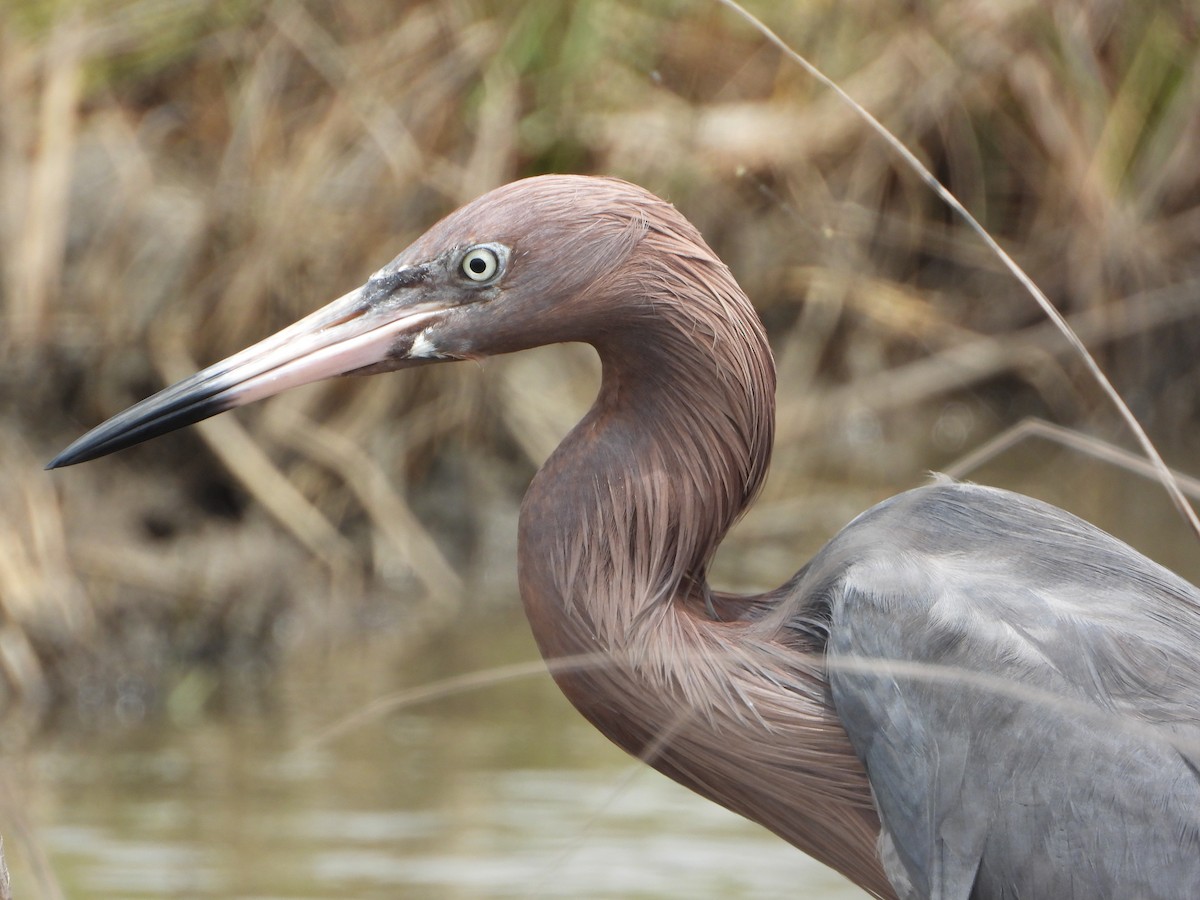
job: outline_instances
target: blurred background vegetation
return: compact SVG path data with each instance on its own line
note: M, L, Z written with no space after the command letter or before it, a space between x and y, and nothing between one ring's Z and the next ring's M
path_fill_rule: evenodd
M0 707L33 723L59 716L95 723L152 716L201 678L205 705L266 689L276 665L294 655L331 654L364 638L414 645L493 604L513 604L516 511L527 479L587 405L598 376L590 350L566 346L490 362L318 385L104 460L50 475L40 466L80 432L178 377L241 348L357 285L441 215L499 183L545 171L612 174L639 182L679 206L730 265L763 314L780 366L780 437L767 492L721 553L722 587L774 587L857 511L1033 414L1127 443L1115 418L1027 296L921 183L852 114L719 4L697 0L420 0L331 4L282 0L5 0L0 16ZM1200 25L1192 0L1064 2L747 2L910 145L1015 256L1079 330L1170 459L1192 472L1200 370ZM1011 453L978 479L1041 493L1126 535L1127 517L1107 514L1117 475L1042 444ZM1138 513L1183 528L1152 490ZM1195 578L1196 564L1165 550L1159 557Z

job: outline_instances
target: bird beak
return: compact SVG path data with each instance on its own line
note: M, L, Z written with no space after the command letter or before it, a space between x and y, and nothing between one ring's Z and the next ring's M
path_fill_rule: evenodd
M410 357L414 341L426 325L445 311L447 305L422 299L422 292L397 289L419 285L425 274L418 268L402 269L374 279L276 334L136 404L88 432L49 462L47 470L91 460L296 386L369 368L377 371L414 365L431 360Z

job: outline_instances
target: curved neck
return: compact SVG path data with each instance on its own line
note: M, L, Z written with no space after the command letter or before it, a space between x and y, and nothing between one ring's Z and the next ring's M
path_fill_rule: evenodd
M538 473L527 494L521 514L521 583L533 630L547 655L631 647L642 629L661 624L660 612L675 601L704 600L706 569L723 536L752 499L766 474L773 437L774 367L764 331L752 307L723 264L711 256L656 274L653 290L629 295L628 315L611 317L621 322L593 340L603 365L602 384L595 404ZM545 604L557 605L585 632L571 638L538 624L559 618Z

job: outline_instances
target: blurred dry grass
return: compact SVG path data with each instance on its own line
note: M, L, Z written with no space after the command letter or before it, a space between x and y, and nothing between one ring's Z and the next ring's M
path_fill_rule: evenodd
M0 345L0 705L39 710L65 700L83 717L140 716L190 675L372 631L425 634L460 608L510 597L516 508L527 478L590 399L596 366L582 348L557 348L486 364L487 378L468 366L320 385L100 462L47 477L39 465L79 432L194 367L233 352L355 285L443 213L498 183L543 171L605 172L638 181L682 207L738 275L770 328L780 364L780 441L768 491L723 558L725 581L772 586L798 566L802 553L872 500L1033 412L1112 434L1116 425L1025 296L922 186L846 111L717 5L699 0L413 0L401 4L136 0L13 2L0 9ZM1194 432L1200 383L1200 24L1191 2L938 2L884 5L860 3L749 4L913 147L1076 322L1155 437L1171 445Z

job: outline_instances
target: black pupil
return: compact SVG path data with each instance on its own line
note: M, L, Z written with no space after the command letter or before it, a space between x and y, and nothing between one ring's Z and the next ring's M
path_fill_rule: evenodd
M473 273L478 274L483 274L487 268L487 262L481 257L475 257L468 261L468 266Z

